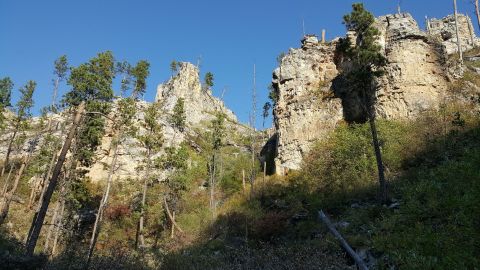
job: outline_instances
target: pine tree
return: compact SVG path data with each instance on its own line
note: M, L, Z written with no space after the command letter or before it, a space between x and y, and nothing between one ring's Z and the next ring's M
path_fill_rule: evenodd
M121 86L121 97L125 97L127 94L126 92L130 89L131 85L132 78L131 69L132 69L131 64L126 61L122 61L124 62L117 62L115 67L116 69L116 73L122 75Z
M181 147L177 149L174 147L167 147L163 156L156 160L157 167L170 173L165 182L166 190L165 200L166 206L171 205L168 208L172 210L171 217L171 237L174 238L175 226L175 215L177 210L177 206L182 194L186 189L186 184L185 171L187 168L188 153L186 145L181 145Z
M33 93L36 87L36 82L30 80L25 86L20 89L21 96L15 107L16 115L12 120L11 126L13 127L13 131L8 144L7 151L2 170L1 176L3 176L7 167L9 166L10 158L13 149L14 143L16 139L19 132L25 131L28 127L28 120L31 116L30 110L33 106Z
M31 256L33 255L47 212L51 198L56 187L57 183L59 177L68 152L73 140L85 110L85 102L81 101L77 108L72 120L72 124L70 128L69 132L65 140L61 151L59 155L58 159L54 168L43 199L41 205L38 215L34 216L27 240L26 245L26 255Z
M209 178L210 196L210 206L213 216L215 216L216 210L215 190L216 186L217 178L217 164L221 149L223 145L223 141L226 134L226 131L224 123L225 121L225 115L221 112L217 112L216 117L211 123L211 131L210 136L211 150L212 154L211 159L209 163L209 172L210 180Z
M56 100L58 93L59 84L66 78L68 70L69 69L66 55L61 55L54 63L54 75L55 73L56 77L54 80L54 87L52 101L52 106L51 111L55 112L57 111L56 106Z
M173 113L170 118L170 122L174 128L175 128L181 132L183 132L185 128L186 122L186 115L184 105L185 107L184 99L179 97L173 109Z
M45 190L44 186L49 177L54 165L55 160L58 148L61 146L59 139L52 134L57 125L55 123L52 117L48 117L46 129L46 134L40 150L44 153L41 157L46 157L51 156L50 161L47 165L47 169L43 172L38 172L38 174L43 174L43 176L39 183L35 183L32 189L28 206L32 207L36 199L38 189L42 192ZM54 65L54 75L56 76L53 80L52 102L50 107L43 109L45 116L42 118L47 118L48 112L57 113L57 105L56 101L60 82L64 81L67 75L68 67L67 57L64 55L55 60ZM44 160L44 164L49 161ZM39 197L42 198L43 194Z
M364 8L363 3L352 4L353 10L350 14L344 16L344 23L348 30L352 30L356 32L357 36L356 44L352 44L349 39L343 39L339 44L337 48L338 52L344 55L350 62L350 70L344 72L344 78L352 85L352 89L359 91L359 95L367 118L370 124L379 177L380 189L380 202L385 203L388 198L387 189L382 158L375 121L375 110L374 106L376 94L378 87L375 83L375 79L383 75L382 67L386 64L386 59L381 53L381 47L376 42L379 31L373 25L375 19L373 15Z
M108 115L111 109L111 104L114 96L112 87L112 83L115 76L114 59L111 51L97 54L98 55L87 63L82 64L76 68L72 68L68 84L72 86L72 90L66 94L64 100L65 104L72 107L76 107L84 100L86 104L86 112L92 112L84 119L84 123L82 124L78 133L79 137L76 140L78 151L76 158L83 166L91 166L93 156L96 149L100 144L104 134L105 122L103 115Z
M150 65L147 61L143 60L142 60L138 62L136 66L131 69L131 73L134 78L135 78L134 84L132 92L132 97L133 99L137 99L139 97L143 96L146 90L146 79L149 75L149 69Z
M272 106L270 102L266 102L263 107L263 111L262 115L263 119L263 123L262 124L263 128L265 128L265 121L268 116L269 116L269 112Z
M143 181L143 185L140 215L138 230L138 238L136 246L145 247L144 225L145 221L146 203L147 192L149 183L153 180L151 171L152 167L152 157L159 152L163 144L163 140L162 127L159 121L161 111L159 107L159 103L155 102L148 106L145 111L144 121L142 124L146 131L143 135L139 135L138 138L144 149L144 158L142 163L145 173Z
M30 111L34 104L33 98L33 94L37 84L33 81L29 81L25 86L20 89L21 97L16 106L16 116L13 123L14 130L10 140L4 167L8 166L9 160L9 156L11 152L13 143L17 136L15 135L21 132L25 132L29 125L29 121L31 117L31 113ZM3 224L8 214L10 205L13 197L16 192L17 188L34 150L35 150L38 138L35 138L31 143L26 154L23 155L22 161L18 170L16 173L12 187L7 192L8 186L8 179L5 185L7 191L3 196L0 206L0 224ZM24 138L22 139L19 145L23 145Z
M34 251L45 217L52 195L56 188L60 174L62 168L67 154L74 140L76 151L72 151L72 157L75 161L72 164L84 166L90 166L93 161L93 156L96 149L100 144L104 133L105 124L104 115L108 115L113 97L112 83L115 76L114 61L112 53L108 51L99 54L88 62L72 69L68 81L72 88L65 96L63 101L65 105L72 109L76 108L76 112L72 121L72 125L66 138L54 168L38 213L33 219L32 224L27 241L27 254L32 255ZM72 182L81 181L85 171L72 166L74 178L68 180ZM80 125L80 121L86 110L87 114Z
M7 108L11 107L11 94L13 87L13 83L9 77L6 77L0 80L0 128L2 131L5 127L5 123L6 119L4 114L6 109Z
M178 64L179 64L176 60L172 60L172 62L170 64L170 69L172 73L172 78L174 75L178 70Z
M146 78L149 74L149 63L143 60L138 62L136 66L129 69L131 75L134 80L131 97L118 100L118 112L113 120L113 129L114 137L112 138L111 149L113 154L107 178L107 184L98 209L89 247L86 267L88 268L95 248L101 225L103 214L108 202L112 180L116 167L120 148L124 143L127 134L133 136L136 134L136 129L133 123L133 120L136 114L136 103L137 97L145 92L146 88Z
M207 72L205 75L204 79L205 91L209 90L212 86L213 88L214 82L214 77L212 73L211 72Z

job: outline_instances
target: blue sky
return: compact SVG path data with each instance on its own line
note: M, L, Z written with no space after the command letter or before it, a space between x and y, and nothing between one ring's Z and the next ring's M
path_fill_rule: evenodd
M242 122L247 122L251 106L251 99L253 64L257 67L258 112L267 98L267 87L271 80L272 71L276 66L276 57L282 52L299 45L302 34L302 19L307 33L319 34L322 29L327 29L327 38L344 35L345 30L341 22L342 16L350 11L351 4L359 1L341 0L236 0L194 0L172 1L150 0L0 0L0 77L9 76L15 81L15 91L28 80L35 80L38 84L35 96L36 105L34 112L38 113L39 109L50 102L53 62L58 56L66 54L71 65L77 65L88 60L99 52L111 49L117 60L126 60L132 63L144 59L151 63L151 74L149 78L146 99L153 100L157 85L170 77L169 64L172 60L196 62L200 56L202 76L208 70L215 75L214 92L218 97L226 86L225 102L237 115ZM451 0L402 0L402 10L412 14L424 28L424 16L439 17L452 13L453 5ZM395 12L398 0L369 0L364 2L367 8L377 16ZM459 10L474 17L473 8L469 0L458 0ZM61 94L69 89L65 84L61 86ZM257 127L261 127L261 117L257 116ZM19 96L15 92L14 99Z

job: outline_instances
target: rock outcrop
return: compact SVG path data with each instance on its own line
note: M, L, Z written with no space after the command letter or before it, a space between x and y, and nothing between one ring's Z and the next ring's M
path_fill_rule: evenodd
M159 102L162 112L159 121L162 125L164 148L169 147L177 147L189 137L193 137L198 136L194 127L204 130L208 129L209 122L215 118L215 112L221 112L225 114L228 120L228 125L235 129L244 129L244 127L237 123L237 119L233 112L227 108L221 100L213 96L210 90L202 89L199 77L199 69L191 63L183 62L179 64L178 72L166 82L158 86L155 101ZM119 151L118 162L118 168L115 172L116 179L121 179L134 178L141 174L137 169L137 165L141 163L143 150L136 138L127 138L124 144ZM97 155L98 160L89 170L88 176L94 181L99 181L107 178L108 172L105 165L110 164L112 157L109 151L112 136L111 125L108 125L106 134L102 140L102 144L97 151ZM186 119L186 126L185 131L181 132L173 127L169 120L173 112L173 110L179 98L184 98L184 107ZM139 134L145 131L140 124L143 120L143 112L149 103L139 101L137 104L137 112L136 121ZM161 178L166 176L166 172L160 174ZM115 114L115 107L112 113Z
M179 68L177 74L164 83L159 85L156 97L161 113L158 120L162 127L162 135L163 145L159 155L163 154L166 147L177 147L184 142L190 145L197 151L201 151L192 139L207 133L211 122L216 116L215 112L223 112L226 116L225 124L230 133L241 134L248 134L251 129L239 123L233 112L227 108L221 100L213 96L210 90L203 90L200 82L198 69L191 63L179 63ZM138 170L137 166L142 163L144 149L136 138L131 136L126 138L120 147L116 166L113 181L140 178L144 172ZM112 111L107 120L106 132L102 139L101 145L97 148L93 165L88 168L83 168L88 171L87 176L94 182L105 181L108 176L108 169L112 160L111 142L114 136L111 121L117 113L117 101L114 101ZM186 118L186 127L182 132L174 128L170 121L173 110L179 98L183 98ZM36 138L37 131L33 130L26 133L26 143L13 152L12 158L19 158L25 154L33 143L38 146L42 145L43 137ZM144 119L144 111L150 103L143 101L136 101L136 114L134 122L139 134L147 132L141 123ZM65 111L51 116L55 123L59 123L59 127L53 134L58 137L64 136L59 128L69 121L71 115ZM226 143L231 146L236 146L243 151L236 143L234 138L229 137ZM11 135L11 131L1 135L0 140L7 142ZM5 142L0 145L0 154L5 155L6 151ZM170 172L158 172L160 181ZM40 119L34 117L32 125L36 125Z
M441 42L448 54L452 54L457 52L458 48L456 34L455 17L454 15L450 15L441 19L436 19L434 18L427 21L427 32ZM462 14L457 14L458 22L458 26L459 34L462 50L465 51L471 49L475 46L480 45L480 40L476 37L472 23L470 17L466 16Z
M342 84L337 75L345 64L338 60L339 56L335 55L337 40L327 43L321 43L310 37L306 37L300 49L291 49L282 60L279 67L274 71L272 83L278 97L274 110L275 127L277 132L277 145L275 163L276 174L283 174L290 169L299 169L304 155L312 146L313 142L326 136L341 121L363 121L365 117L357 92L348 85ZM378 41L388 62L385 68L385 75L377 81L380 90L376 94L376 111L377 117L389 119L400 118L415 118L419 113L438 107L447 89L448 80L444 66L446 51L446 47L418 28L417 23L410 14L397 14L379 17L376 21L376 27L381 31ZM355 33L347 33L348 38L355 38Z
M194 125L198 124L203 121L207 121L212 120L215 116L215 111L219 111L224 113L226 117L235 122L238 120L232 111L225 107L224 103L219 99L213 96L210 90L203 88L199 77L199 69L191 63L183 62L179 64L178 73L165 83L161 84L157 87L156 101L160 102L167 113L172 113L175 105L179 98L183 98L185 102L186 120L189 124Z
M281 60L280 67L275 70L273 76L273 85L278 97L274 109L274 115L275 127L278 135L277 140L277 156L275 160L276 171L282 173L284 168L289 169L299 169L304 152L308 152L313 141L326 135L328 131L334 129L337 122L342 119L342 111L341 100L332 97L330 89L332 80L336 77L338 72L334 61L335 45L318 43L319 42L311 38L304 40L302 48L298 49L291 49Z

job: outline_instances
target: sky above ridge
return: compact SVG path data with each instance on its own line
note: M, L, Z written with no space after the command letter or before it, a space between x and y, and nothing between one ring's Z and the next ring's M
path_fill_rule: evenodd
M0 77L10 76L15 84L14 103L18 97L17 90L29 80L35 80L37 84L34 113L38 114L40 108L49 104L51 98L54 60L65 53L71 65L75 66L87 61L99 52L111 50L117 60L127 60L133 64L142 59L149 60L151 67L145 99L153 102L158 84L168 79L170 75L169 63L173 60L196 63L200 59L202 76L209 71L215 75L214 95L219 96L226 89L224 97L227 106L235 112L241 122L247 123L252 106L251 101L253 78L253 65L256 64L257 100L257 127L262 128L261 108L268 99L268 90L273 70L277 67L276 57L290 48L299 47L304 25L306 34L320 34L322 29L327 29L327 39L345 35L345 28L342 24L342 16L351 10L351 4L360 1L340 0L208 0L161 1L157 0L83 0L72 1L59 0L0 0ZM411 13L424 29L424 16L441 18L453 12L453 0L402 0L402 11ZM363 2L368 10L378 16L396 12L398 0L368 0ZM474 9L469 0L458 0L459 13L468 13L474 20ZM62 83L60 91L63 95L70 87ZM271 118L266 123L266 127L271 126Z

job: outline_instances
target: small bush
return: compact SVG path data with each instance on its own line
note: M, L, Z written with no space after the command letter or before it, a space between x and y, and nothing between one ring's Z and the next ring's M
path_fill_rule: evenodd
M284 212L268 212L263 216L259 219L254 222L253 227L253 231L255 236L260 240L268 241L273 240L273 238L277 237L281 235L285 232L288 222L289 215Z
M118 204L108 207L105 211L105 217L110 220L114 221L115 220L120 220L127 216L131 214L132 212L129 206L124 204Z

